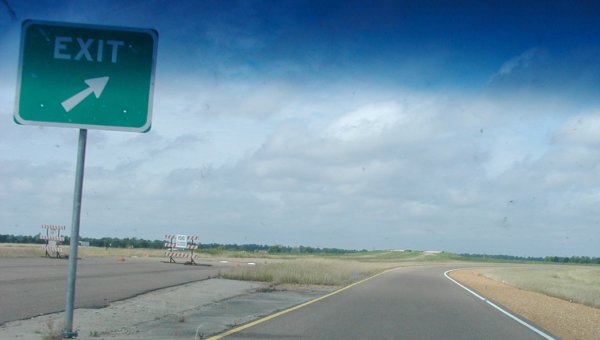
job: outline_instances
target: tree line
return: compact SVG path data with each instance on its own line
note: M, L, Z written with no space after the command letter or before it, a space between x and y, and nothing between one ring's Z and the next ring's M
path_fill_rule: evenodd
M342 254L364 252L368 250L352 250L333 248L324 248L300 246L296 247L277 245L243 244L228 244L208 243L210 244L200 244L199 249L204 252L213 253L218 253L224 251L232 251L261 252L271 254ZM540 257L527 257L504 255L470 254L464 253L458 255L464 259L508 261L537 262L567 263L590 264L600 264L600 257L577 256L565 257L552 256ZM99 238L81 237L80 241L89 243L90 246L101 247L124 248L135 248L164 249L165 240L148 240L134 237L132 238L115 238L107 237ZM0 234L0 243L17 243L46 244L45 240L40 239L40 234L34 235L20 235ZM70 240L67 235L63 244L69 244Z
M489 260L510 261L533 262L542 262L565 263L592 264L600 264L600 257L577 256L565 257L552 256L538 257L528 257L505 255L498 255L476 254L468 254L464 253L459 255L464 258L469 259Z
M565 257L550 256L546 256L543 260L547 262L564 263L572 263L593 264L600 264L600 257L577 256Z
M201 244L199 247L202 251L216 253L223 251L233 251L262 252L272 254L292 254L297 253L320 254L342 254L349 253L366 252L366 250L352 250L333 248L324 248L300 246L296 247L277 245L244 244L240 245L236 244L226 244L211 243L207 244ZM80 241L95 247L160 249L164 249L165 240L148 240L134 237L132 238L115 238L107 237L99 238L81 237ZM19 243L42 244L47 242L44 240L40 239L40 234L34 235L20 235L0 234L0 243ZM66 235L64 244L70 244L70 238Z

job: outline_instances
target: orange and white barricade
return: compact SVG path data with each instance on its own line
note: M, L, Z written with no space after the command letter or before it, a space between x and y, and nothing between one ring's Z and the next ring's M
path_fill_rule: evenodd
M61 245L64 241L64 236L60 235L62 230L66 230L64 225L42 224L41 228L46 229L46 234L44 235L40 233L39 238L46 241L46 244L41 247L45 252L45 256L50 257L62 258L61 254L63 251Z
M194 235L175 235L167 234L165 237L165 241L164 246L167 250L165 256L169 257L169 263L177 263L174 258L186 258L190 260L183 264L189 264L196 265L194 251L198 249L199 243L199 237Z

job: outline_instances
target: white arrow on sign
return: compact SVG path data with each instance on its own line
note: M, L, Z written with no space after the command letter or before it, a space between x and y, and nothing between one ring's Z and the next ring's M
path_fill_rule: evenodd
M92 93L94 93L97 99L99 98L103 91L110 77L106 76L102 77L88 79L83 81L89 86L87 88L67 99L61 103L66 112L70 111Z

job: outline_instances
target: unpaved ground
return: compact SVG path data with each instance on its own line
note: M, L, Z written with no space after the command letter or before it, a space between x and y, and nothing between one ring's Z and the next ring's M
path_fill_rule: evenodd
M600 309L594 308L579 304L570 302L538 293L522 290L487 278L479 275L480 269L466 269L451 272L450 276L485 297L505 307L509 310L527 319L563 339L574 339L589 340L600 339Z

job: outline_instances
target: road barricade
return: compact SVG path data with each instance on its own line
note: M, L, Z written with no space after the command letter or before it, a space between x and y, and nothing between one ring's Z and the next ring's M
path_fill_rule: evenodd
M43 224L41 227L46 230L46 234L44 236L41 232L39 238L46 241L46 244L42 246L42 250L44 250L46 257L50 257L61 258L63 257L62 253L63 253L62 243L64 242L64 236L60 235L62 230L66 230L64 225L59 225Z
M196 265L194 251L198 249L199 243L199 237L194 235L165 235L165 242L164 247L167 248L166 257L169 257L169 263L177 263L174 258L182 258L189 259L185 264Z

